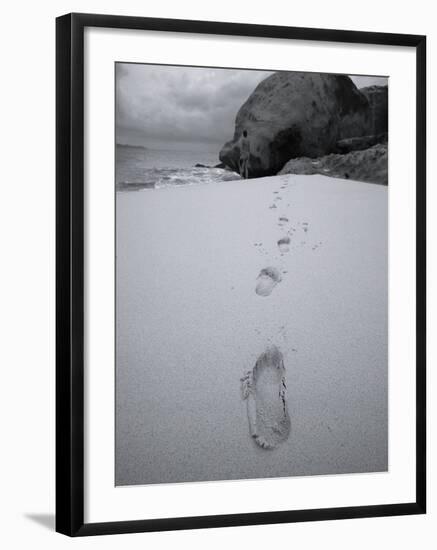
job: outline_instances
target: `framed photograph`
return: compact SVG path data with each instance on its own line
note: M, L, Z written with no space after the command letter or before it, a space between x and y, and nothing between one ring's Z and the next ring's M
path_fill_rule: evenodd
M57 19L57 431L57 531L76 536L426 513L425 458L425 36L84 14L68 14Z

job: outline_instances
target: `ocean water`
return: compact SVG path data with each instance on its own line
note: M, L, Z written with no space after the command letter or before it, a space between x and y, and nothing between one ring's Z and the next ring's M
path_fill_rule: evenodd
M155 150L136 147L117 145L116 152L116 184L119 191L159 188L170 186L205 184L217 181L226 181L240 179L239 175L228 170L213 167L219 163L218 152L196 151ZM206 167L196 167L195 164L202 164Z

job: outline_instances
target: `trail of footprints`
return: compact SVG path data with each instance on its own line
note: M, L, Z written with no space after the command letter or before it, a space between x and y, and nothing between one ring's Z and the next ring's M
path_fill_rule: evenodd
M277 242L277 245L281 258L291 250L292 239L294 238L295 242L295 248L303 247L307 244L306 237L309 230L309 223L306 221L296 223L296 227L292 226L288 217L283 214L279 214L277 221L277 225L283 230L284 234ZM261 270L256 280L255 292L260 296L266 297L270 295L273 290L282 279L281 275L289 273L286 269L279 269L273 266L267 266ZM269 209L278 209L277 202L284 200L280 193L286 189L289 183L285 182L280 186L279 190L273 191L274 201L270 204ZM263 242L258 242L254 244L260 254L268 256L268 253L263 246ZM314 251L322 245L322 241L312 244L311 249ZM296 239L298 231L302 236L300 242ZM290 203L287 203L286 207L290 207Z
M270 345L258 358L252 370L247 371L241 379L242 398L246 400L249 429L250 434L257 445L263 449L274 449L289 437L291 425L286 402L286 372L282 352L274 345ZM306 245L306 236L309 230L309 225L307 221L296 223L296 227L292 226L288 217L281 213L276 221L283 234L276 243L280 258L289 253L293 239L296 244L295 248ZM258 296L268 297L288 272L285 268L280 269L270 265L261 269L256 280L255 292ZM286 189L288 184L284 183L279 189L274 191L274 200L269 209L278 209L277 204L284 199L279 192ZM269 256L261 241L254 244L260 254ZM312 245L312 251L316 250L323 242L319 242ZM302 235L299 246L297 242L297 232ZM285 325L279 331L283 337L285 333ZM260 334L259 328L255 331ZM293 352L298 351L292 347Z

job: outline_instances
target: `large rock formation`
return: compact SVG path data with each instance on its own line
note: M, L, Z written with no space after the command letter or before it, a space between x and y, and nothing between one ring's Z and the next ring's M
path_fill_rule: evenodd
M371 131L370 103L366 95L360 92L349 77L341 75L289 72L278 72L270 76L260 83L240 109L237 115L233 139L225 144L220 152L220 161L234 170L239 171L240 148L239 143L243 130L247 130L251 145L250 170L250 177L276 174L289 159L303 156L313 158L321 156L336 150L335 146L337 141L347 138L368 135Z
M369 134L376 135L383 134L388 132L388 86L368 86L370 87L361 88L360 92L364 94L368 100L370 108Z
M364 150L355 150L345 154L331 154L315 159L305 158L307 157L290 159L281 170L279 174L321 174L326 176L378 184L388 185L388 159L387 144L379 143Z

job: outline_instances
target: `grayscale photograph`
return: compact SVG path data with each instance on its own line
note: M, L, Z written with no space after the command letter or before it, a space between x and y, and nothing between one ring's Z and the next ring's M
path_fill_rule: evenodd
M115 63L115 254L116 258L115 479L116 486L385 472L388 468L388 79L380 75L357 75L120 63Z

